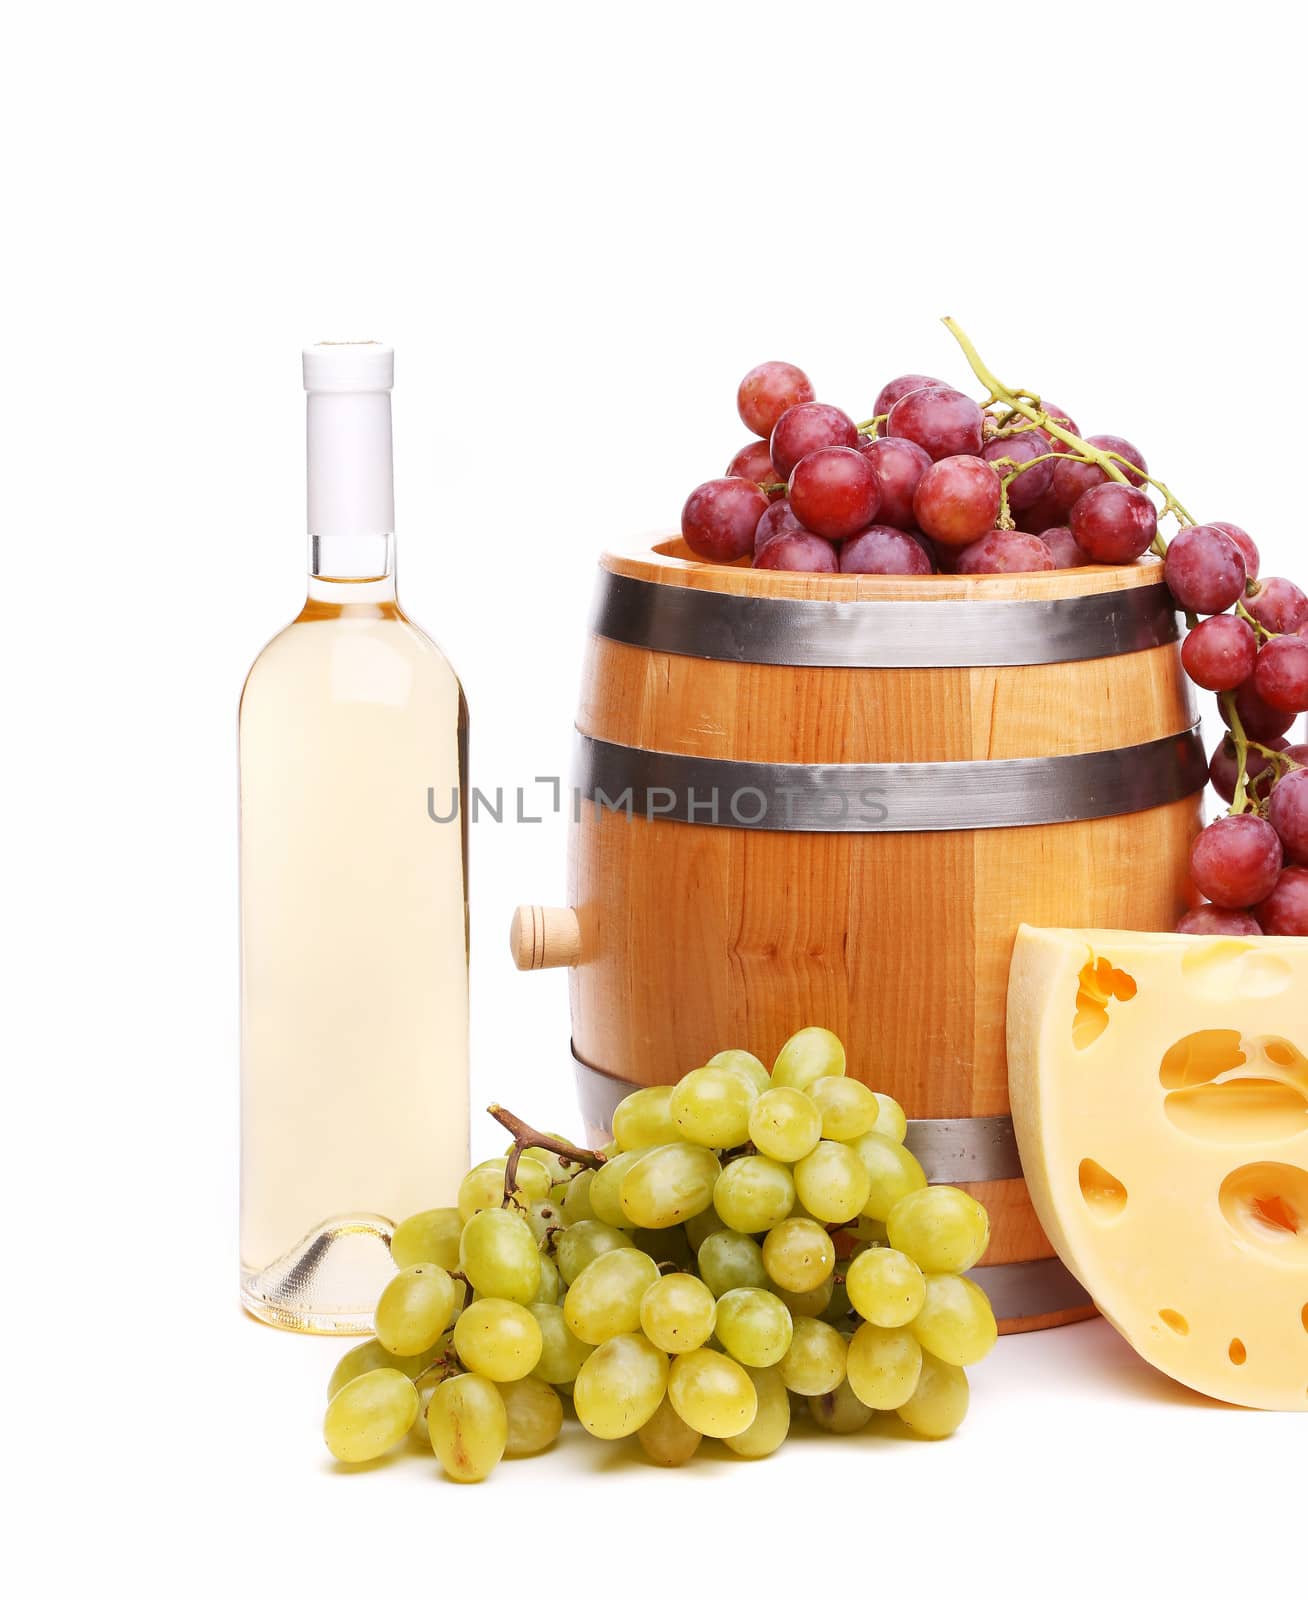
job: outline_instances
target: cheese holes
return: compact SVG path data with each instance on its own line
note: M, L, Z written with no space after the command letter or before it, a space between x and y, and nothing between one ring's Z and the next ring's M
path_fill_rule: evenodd
M1301 1320L1303 1324L1305 1332L1308 1333L1308 1303L1305 1303L1301 1311Z
M1286 1164L1262 1162L1235 1169L1223 1182L1218 1193L1221 1212L1229 1227L1243 1242L1278 1260L1308 1264L1308 1171Z
M1160 1321L1173 1333L1181 1337L1188 1336L1190 1330L1187 1319L1180 1313L1171 1309L1164 1309L1159 1312Z
M1279 956L1261 950L1251 941L1222 940L1190 951L1181 959L1182 976L1189 987L1198 997L1224 1003L1240 999L1268 999L1280 994L1290 987L1293 975L1289 964Z
M1308 1130L1308 1060L1290 1040L1275 1036L1248 1040L1235 1030L1211 1029L1184 1036L1164 1054L1158 1078L1166 1093L1164 1108L1170 1122L1186 1135L1216 1144L1280 1141Z
M1124 1184L1096 1161L1086 1158L1081 1161L1078 1171L1078 1182L1085 1202L1092 1215L1100 1222L1111 1222L1122 1214L1128 1202L1128 1191Z
M1097 1041L1109 1026L1109 1009L1111 1001L1126 1002L1134 999L1138 991L1137 983L1130 974L1115 966L1106 958L1095 958L1092 951L1089 960L1080 972L1072 1029L1073 1045L1078 1050L1084 1050Z
M1228 1350L1228 1357L1231 1363L1236 1366L1243 1366L1247 1360L1247 1351L1245 1345L1239 1338L1231 1340Z

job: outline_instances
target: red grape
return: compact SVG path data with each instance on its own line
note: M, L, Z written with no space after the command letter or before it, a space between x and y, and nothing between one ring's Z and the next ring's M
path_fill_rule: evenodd
M982 447L984 414L980 406L966 395L947 387L918 389L898 400L891 409L885 429L887 436L907 438L920 445L936 462L953 455L977 455Z
M1308 709L1308 639L1294 634L1269 640L1259 650L1254 671L1254 684L1262 700L1272 708L1295 715Z
M877 475L870 461L853 448L828 447L807 454L796 465L789 478L788 495L793 513L809 531L830 539L841 539L868 525L877 513L880 497Z
M1246 574L1242 555L1234 542L1222 531L1210 526L1202 525L1184 529L1169 545L1165 561L1165 579L1178 606L1183 610L1210 615L1225 611L1245 593Z
M1051 486L1030 507L1014 512L1014 519L1019 529L1026 532L1041 534L1050 529L1065 523L1065 513L1057 502Z
M1176 925L1176 932L1194 935L1222 935L1234 937L1253 937L1262 935L1263 928L1252 914L1244 911L1224 909L1210 904L1206 904L1186 913Z
M839 570L835 549L831 542L811 533L800 530L780 534L770 540L755 557L754 566L764 569L819 573L834 573Z
M840 408L812 401L791 406L778 420L770 436L770 453L779 478L788 479L794 468L803 457L818 449L835 446L855 448L860 438L852 420Z
M1269 706L1258 693L1256 684L1251 677L1235 691L1235 709L1247 736L1262 744L1271 745L1274 740L1288 733L1295 720L1294 714ZM1230 717L1224 700L1219 707L1223 719L1230 726Z
M1054 495L1064 511L1068 510L1082 494L1102 483L1111 481L1108 473L1096 463L1076 460L1068 453L1065 459L1058 462L1053 471ZM1148 466L1141 452L1126 439L1109 434L1089 436L1086 443L1127 458L1138 470L1119 462L1115 463L1134 487L1143 487Z
M1257 579L1260 567L1260 553L1257 545L1250 535L1242 528L1232 523L1220 521L1212 521L1208 525L1219 529L1235 542L1244 558L1247 576L1250 580Z
M877 476L881 498L878 516L880 525L910 530L915 526L913 511L913 495L922 476L931 464L931 458L920 446L907 439L884 438L862 441L858 449L871 463Z
M744 478L761 485L765 484L774 485L779 483L766 441L757 439L742 447L731 460L725 476Z
M913 505L915 519L921 530L938 542L954 547L970 544L993 528L1001 504L1001 481L994 467L974 455L960 454L936 461L924 474L915 491Z
M1251 596L1245 600L1245 607L1268 632L1278 634L1294 634L1308 621L1308 597L1300 587L1287 579L1274 576L1258 581Z
M1038 536L1050 551L1057 569L1071 569L1085 565L1085 556L1068 527L1062 526L1054 526L1044 530Z
M1308 936L1308 867L1289 867L1281 873L1272 892L1255 910L1265 934L1273 936Z
M754 552L756 556L771 539L783 533L798 531L804 531L785 498L778 498L772 502L759 520L754 537Z
M1202 688L1219 693L1236 689L1250 677L1258 656L1257 637L1248 623L1234 615L1211 616L1198 624L1187 636L1182 647L1182 663L1190 678Z
M757 485L742 478L728 477L709 481L695 489L685 503L682 515L682 532L686 543L700 559L716 562L730 562L752 551L757 524L768 505L767 497Z
M1238 780L1237 751L1233 740L1228 736L1214 749L1209 768L1209 778L1216 792L1229 804L1233 801ZM1271 786L1268 774L1274 770L1274 764L1265 756L1254 750L1248 750L1246 764L1247 791L1256 798L1262 797ZM1283 737L1269 741L1268 748L1285 751L1287 745Z
M1190 859L1191 876L1200 892L1219 907L1242 910L1264 900L1274 888L1283 864L1282 845L1272 825L1264 819L1248 813L1219 818L1200 833L1192 848Z
M982 458L993 463L1006 460L1017 466L1050 454L1049 441L1042 433L1026 432L1006 438L996 438L984 445L981 452ZM1055 464L1052 460L1044 460L1013 478L1008 488L1009 507L1014 513L1032 508L1048 490L1053 479ZM1004 476L1011 467L996 467Z
M1016 572L1051 571L1055 569L1055 559L1049 548L1040 537L1017 531L994 530L959 552L954 567L955 573L967 575L992 575Z
M1077 542L1092 561L1107 564L1128 564L1139 558L1154 541L1157 531L1157 515L1153 503L1142 490L1109 481L1093 488L1079 498L1071 510L1069 525Z
M1301 866L1308 866L1308 770L1301 769L1284 775L1274 786L1268 807L1268 819L1280 838L1287 862Z
M839 562L841 572L850 574L929 575L934 571L934 563L921 543L908 532L882 525L873 525L845 540L841 547Z
M1308 768L1308 743L1285 745L1282 741L1281 752L1295 769ZM1271 748L1279 748L1274 742Z
M890 381L881 390L876 399L872 414L877 417L885 416L896 402L908 394L922 388L935 388L948 387L941 380L919 374L907 374Z
M768 439L781 415L789 408L813 400L815 392L812 383L802 370L791 364L778 361L768 361L751 369L739 385L737 403L739 415L747 428L764 439Z

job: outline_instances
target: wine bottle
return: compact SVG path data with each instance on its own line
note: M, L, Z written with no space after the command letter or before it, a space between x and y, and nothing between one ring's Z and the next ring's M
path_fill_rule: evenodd
M244 686L240 712L242 1012L241 1299L248 1312L279 1327L322 1332L366 1331L380 1288L392 1270L388 1250L391 1224L418 1210L449 1202L468 1163L466 705L459 681L439 649L398 607L395 588L391 404L393 351L380 343L315 345L303 353L308 416L308 595L302 612L259 654Z

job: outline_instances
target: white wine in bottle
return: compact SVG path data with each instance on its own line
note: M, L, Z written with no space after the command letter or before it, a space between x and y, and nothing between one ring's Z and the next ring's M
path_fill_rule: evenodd
M379 1290L392 1270L388 1252L391 1224L417 1210L450 1202L468 1162L466 706L458 679L440 651L401 611L395 598L391 426L392 350L376 343L312 346L303 357L308 406L309 595L302 611L259 655L245 684L240 713L242 996L241 1298L248 1312L277 1327L324 1332L366 1332Z

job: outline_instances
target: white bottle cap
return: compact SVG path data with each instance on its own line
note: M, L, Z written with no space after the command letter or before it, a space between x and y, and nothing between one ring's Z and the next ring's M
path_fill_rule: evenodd
M316 344L303 350L304 387L307 391L308 495L308 531L312 537L369 539L390 534L394 528L391 409L390 391L393 383L393 349L388 345L372 342Z
M375 341L320 342L303 350L303 386L309 393L372 392L389 391L393 386L394 354L391 346Z

